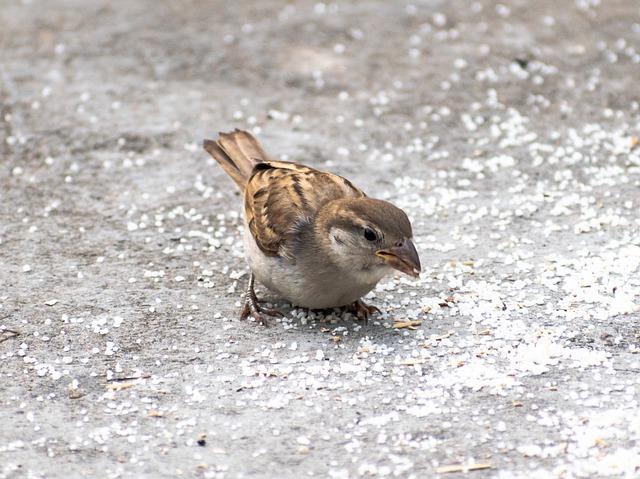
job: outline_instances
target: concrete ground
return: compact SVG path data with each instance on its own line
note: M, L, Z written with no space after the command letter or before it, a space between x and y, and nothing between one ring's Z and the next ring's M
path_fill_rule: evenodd
M0 13L0 478L138 477L273 478L446 477L511 478L640 477L640 104L640 8L631 0L501 0L338 1L332 2L158 0L3 0ZM288 316L267 328L238 320L239 302L248 277L240 240L240 197L219 167L201 149L201 139L235 127L251 129L272 154L343 174L371 195L393 201L411 216L424 271L418 282L401 276L383 281L369 299L385 312L365 325L348 315L309 313L279 303Z

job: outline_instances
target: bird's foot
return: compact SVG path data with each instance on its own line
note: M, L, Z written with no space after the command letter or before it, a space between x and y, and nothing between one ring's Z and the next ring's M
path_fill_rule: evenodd
M277 310L260 306L254 290L254 276L251 274L248 287L246 292L244 305L240 315L241 320L247 319L250 316L257 322L264 326L268 325L265 315L275 317L283 317L283 314Z
M283 317L282 313L276 309L262 307L256 302L254 302L247 298L241 312L240 319L242 320L246 319L250 316L257 322L264 326L268 326L268 322L265 316L278 317Z
M375 313L381 313L380 309L375 306L366 304L363 300L358 300L353 303L347 307L347 311L355 314L358 319L364 319L366 323L370 316Z

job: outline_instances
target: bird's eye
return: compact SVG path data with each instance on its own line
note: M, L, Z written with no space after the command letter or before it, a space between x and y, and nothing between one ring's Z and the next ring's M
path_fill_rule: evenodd
M370 228L368 228L368 227L364 229L364 235L365 239L369 241L373 241L377 240L377 236L375 232Z

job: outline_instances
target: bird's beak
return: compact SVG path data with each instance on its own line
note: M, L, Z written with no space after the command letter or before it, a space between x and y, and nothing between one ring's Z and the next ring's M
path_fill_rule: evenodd
M413 243L409 240L405 240L402 244L388 249L376 251L376 255L384 260L389 266L413 277L418 277L421 271L421 266L418 254Z

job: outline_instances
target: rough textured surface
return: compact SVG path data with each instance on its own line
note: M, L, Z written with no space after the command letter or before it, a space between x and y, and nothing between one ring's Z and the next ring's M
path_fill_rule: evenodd
M633 0L491 1L296 2L114 1L5 0L0 5L0 406L0 477L332 477L458 477L439 468L449 465L491 466L465 474L472 478L640 476L640 221L640 167L638 85L640 70L640 11ZM419 282L390 277L369 299L386 313L364 326L348 316L312 314L287 308L288 317L268 328L237 320L240 294L248 279L240 245L239 200L231 183L200 147L202 138L236 126L253 129L269 152L344 174L369 194L394 201L411 215L425 272ZM395 320L422 321L414 329L393 327Z

